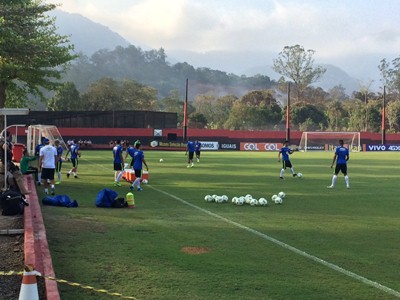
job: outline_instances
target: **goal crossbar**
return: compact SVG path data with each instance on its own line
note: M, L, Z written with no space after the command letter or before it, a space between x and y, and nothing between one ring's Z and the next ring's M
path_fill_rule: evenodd
M331 151L337 147L339 140L343 140L345 145L349 148L350 151L361 151L360 136L360 132L303 132L300 142L299 147L299 151L309 151L313 150L326 151Z

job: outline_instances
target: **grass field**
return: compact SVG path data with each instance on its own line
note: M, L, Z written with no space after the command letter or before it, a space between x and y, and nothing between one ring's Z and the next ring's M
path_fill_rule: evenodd
M286 181L279 180L280 165L277 161L277 153L225 152L202 152L202 161L190 169L186 169L186 159L183 152L146 151L145 156L150 168L150 181L142 192L135 192L136 209L101 209L94 206L95 196L102 188L111 188L123 196L130 190L127 182L118 188L113 186L112 151L86 151L81 158L79 168L80 179L66 179L65 173L71 167L65 162L63 183L57 187L57 194L66 194L79 202L79 208L42 207L50 248L57 277L141 299L397 299L400 295L400 231L399 172L400 155L396 153L352 153L349 162L350 189L346 189L343 176L339 176L336 188L328 191L332 175L330 167L332 153L296 153L291 157L296 171L304 174L304 179L292 178L286 171ZM205 194L225 194L230 197L250 194L256 198L265 197L270 201L267 207L236 206L230 203L220 204L204 202ZM65 285L59 285L62 299L111 299L112 297ZM287 194L282 205L273 204L270 197L282 190ZM42 189L39 189L39 198L43 197Z

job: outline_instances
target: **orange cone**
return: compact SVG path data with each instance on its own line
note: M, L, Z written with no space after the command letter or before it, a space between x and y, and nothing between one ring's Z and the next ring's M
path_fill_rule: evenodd
M38 289L37 283L36 276L41 276L40 272L35 271L32 266L26 266L23 275L22 283L20 292L19 296L19 300L39 300Z

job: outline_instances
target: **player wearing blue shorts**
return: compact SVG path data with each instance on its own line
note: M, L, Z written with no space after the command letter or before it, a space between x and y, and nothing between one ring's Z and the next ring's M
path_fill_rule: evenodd
M297 176L297 175L294 170L291 162L289 156L290 155L294 152L293 150L289 148L289 142L290 141L286 140L284 141L284 145L280 150L278 154L278 162L280 162L281 160L281 154L282 156L282 160L283 165L281 170L280 173L280 179L284 179L284 173L286 168L290 168L291 174L292 172L293 177Z
M344 142L343 140L339 140L339 145L336 149L331 166L332 169L336 161L335 173L334 174L332 178L332 184L326 188L334 188L337 179L337 175L341 172L343 173L346 185L346 188L350 188L349 182L349 178L347 174L347 162L349 159L349 149L345 147L344 146Z
M147 172L148 170L148 166L144 158L144 154L142 150L139 148L141 148L141 144L140 143L136 143L135 148L136 150L134 154L134 164L133 166L135 174L136 179L135 180L132 184L130 188L132 190L134 190L136 184L137 188L137 191L141 191L142 189L140 185L142 174L143 163L146 167Z
M187 168L190 168L194 166L193 161L193 159L195 151L195 145L193 141L188 141L187 144L187 148L185 154L186 155L188 155L188 164Z

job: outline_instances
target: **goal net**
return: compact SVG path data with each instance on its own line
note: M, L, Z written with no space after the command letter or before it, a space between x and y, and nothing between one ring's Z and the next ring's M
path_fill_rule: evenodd
M55 140L58 139L60 143L64 150L68 149L61 135L56 126L48 125L32 125L28 127L27 142L27 148L29 155L34 155L36 145L41 144L42 138L48 138L53 146Z
M343 140L346 147L351 151L361 151L360 136L360 132L303 132L300 142L299 147L299 151L333 151L338 145L338 140Z

